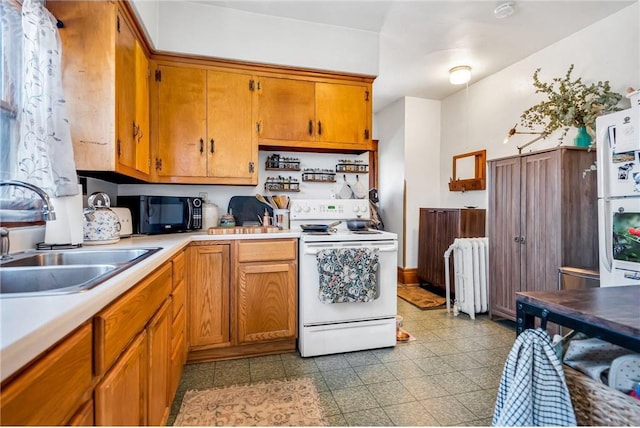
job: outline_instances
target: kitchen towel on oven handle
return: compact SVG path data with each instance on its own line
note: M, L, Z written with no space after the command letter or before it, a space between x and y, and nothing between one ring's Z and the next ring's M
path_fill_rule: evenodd
M377 278L379 257L377 248L336 248L320 250L316 254L319 278L319 300L325 304L340 303L362 303L374 300L379 296L379 290Z

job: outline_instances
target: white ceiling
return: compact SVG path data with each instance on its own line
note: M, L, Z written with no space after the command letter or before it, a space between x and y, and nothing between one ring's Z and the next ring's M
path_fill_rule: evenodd
M494 15L494 8L507 1L461 0L431 1L427 0L356 1L322 0L234 0L227 1L202 0L201 3L256 13L375 32L380 34L380 59L379 74L375 82L374 105L377 111L402 96L413 96L440 100L462 89L448 82L448 70L455 65L467 64L473 68L471 84L508 66L639 0L618 1L614 0L514 1L515 13L506 19L497 19Z

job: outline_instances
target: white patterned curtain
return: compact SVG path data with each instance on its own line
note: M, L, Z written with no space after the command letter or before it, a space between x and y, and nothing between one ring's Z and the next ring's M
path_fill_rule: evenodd
M22 105L20 123L20 138L17 153L16 178L36 185L44 189L50 196L68 196L78 194L77 179L71 137L64 106L65 102L62 88L61 45L56 25L57 21L45 8L43 0L24 0L22 7L23 47L23 60Z

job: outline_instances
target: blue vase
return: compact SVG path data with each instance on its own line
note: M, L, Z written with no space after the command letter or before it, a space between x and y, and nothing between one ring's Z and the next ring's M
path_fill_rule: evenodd
M575 146L582 147L588 147L590 146L592 141L592 137L587 133L586 127L578 127L578 131L574 139L574 142Z

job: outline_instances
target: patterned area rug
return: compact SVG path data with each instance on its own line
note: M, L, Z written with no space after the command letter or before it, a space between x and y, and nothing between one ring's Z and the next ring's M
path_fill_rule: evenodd
M399 284L397 288L397 293L399 297L406 301L423 310L430 309L437 309L446 304L446 299L435 294L416 285L401 285Z
M288 381L274 381L249 385L233 386L229 387L187 391L184 396L181 408L174 422L174 426L327 426L320 403L320 398L312 380L308 378L302 378Z

